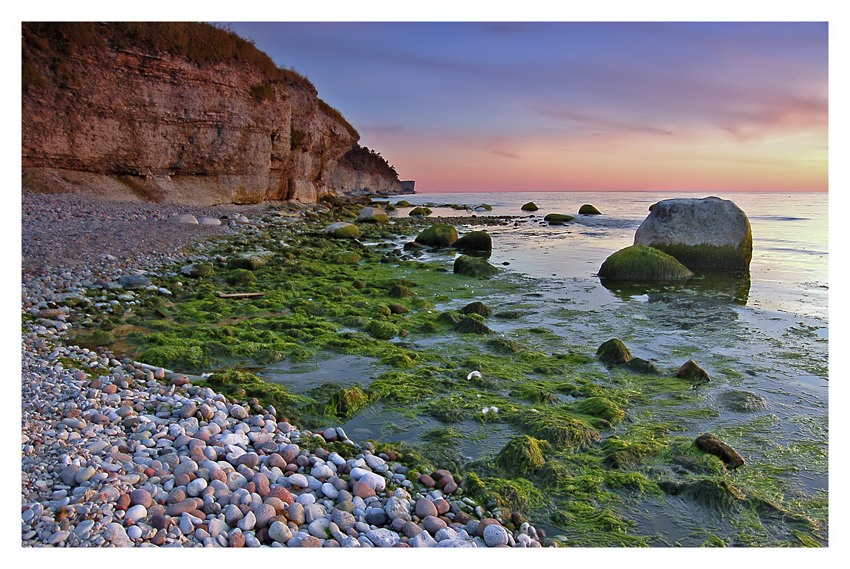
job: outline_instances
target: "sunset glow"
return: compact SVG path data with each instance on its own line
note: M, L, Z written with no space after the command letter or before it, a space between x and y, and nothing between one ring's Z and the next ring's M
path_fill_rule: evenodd
M534 190L825 191L827 187L827 25L823 23L703 23L235 23L236 32L251 38L279 64L307 74L325 101L338 108L361 133L361 144L377 150L395 166L403 179L416 179L418 191L511 191Z

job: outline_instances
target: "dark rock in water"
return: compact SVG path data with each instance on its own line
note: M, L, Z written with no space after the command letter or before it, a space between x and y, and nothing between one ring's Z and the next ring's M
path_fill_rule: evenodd
M388 291L389 296L396 298L409 298L417 296L417 294L405 285L398 283L394 283Z
M455 261L453 269L454 273L472 277L485 278L492 276L498 272L497 268L489 264L486 260L465 255L461 255Z
M732 447L721 441L714 435L710 433L705 433L696 438L694 442L695 446L703 451L718 457L730 468L734 469L742 466L745 462L744 458L736 451Z
M616 365L625 364L634 358L623 342L616 338L612 338L600 345L596 352L596 354L602 362L608 365Z
M511 354L524 351L528 351L526 347L518 342L504 338L497 338L487 342L490 347L497 352Z
M492 252L492 240L489 234L485 231L472 231L464 235L454 242L452 246L456 249L464 251L485 252Z
M584 215L601 215L601 212L597 208L590 204L584 204L579 208L578 213Z
M464 314L468 314L472 313L477 314L484 317L488 317L492 314L492 310L484 303L479 301L474 302L470 303L460 309L460 313Z
M733 390L722 393L719 399L727 409L738 412L749 412L765 410L770 408L768 400L762 396L748 391L740 390Z
M544 216L544 221L548 222L551 225L559 225L567 223L573 221L575 218L569 215L557 213L551 213Z
M404 244L403 249L406 251L421 251L427 248L426 246L422 244L415 241L411 241L413 242L408 242Z
M118 280L118 284L119 284L126 289L130 290L141 289L146 287L151 284L151 281L146 277L142 275L122 275Z
M701 383L706 383L710 382L710 376L697 364L693 360L689 360L680 367L676 374L676 377L690 380Z
M461 333L492 334L496 333L482 322L471 316L467 315L460 319L458 323L454 326L455 330Z
M532 201L533 202L528 202L522 205L521 208L522 211L538 211L538 206Z
M499 319L510 320L520 319L523 315L523 313L519 311L504 311L495 314L494 317Z
M650 213L637 229L634 242L656 248L670 254L691 270L748 272L752 254L752 234L749 221L745 213L733 202L715 197L700 199L684 198L659 201L650 208Z
M458 238L457 232L453 225L445 224L435 224L425 229L415 238L415 242L425 245L435 247L450 247Z
M691 278L693 273L672 256L654 248L643 245L633 245L620 250L612 254L602 263L598 275L603 282L612 281L656 282L661 281L679 281Z
M637 373L649 375L660 375L661 371L651 362L641 358L633 358L624 364L625 367Z
M453 312L445 312L440 314L437 318L438 321L447 324L454 326L460 322L460 316Z
M402 304L392 303L387 306L392 314L403 314L408 312L410 310Z

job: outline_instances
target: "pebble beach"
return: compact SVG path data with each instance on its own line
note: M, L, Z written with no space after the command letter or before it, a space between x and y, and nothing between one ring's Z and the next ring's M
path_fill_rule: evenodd
M541 547L545 537L527 522L510 531L472 500L458 492L458 478L444 468L412 479L393 453L379 453L369 442L358 447L342 429L332 425L312 433L280 419L275 409L253 400L237 401L193 383L196 378L128 359L112 353L67 345L64 339L70 329L100 313L120 313L137 302L134 290L152 287L165 296L172 292L152 285L149 278L181 261L195 262L204 258L204 240L254 228L264 206L205 208L115 203L60 195L23 197L21 310L24 317L21 339L21 543L25 547ZM290 219L303 215L313 206L288 209Z

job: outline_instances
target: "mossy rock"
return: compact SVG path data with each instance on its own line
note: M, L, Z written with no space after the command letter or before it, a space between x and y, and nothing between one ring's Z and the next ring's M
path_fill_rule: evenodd
M404 314L409 312L409 308L401 304L396 303L392 303L388 305L388 307L392 314Z
M380 223L388 222L389 218L384 210L378 207L367 206L363 208L356 219L357 222Z
M243 268L241 268L234 271L226 277L226 283L233 285L241 285L250 284L256 282L257 278L251 270Z
M746 501L746 496L741 489L724 479L712 478L702 478L687 481L663 480L659 482L659 487L670 495L687 497L702 505L719 510L728 510L736 505Z
M441 224L432 225L424 230L415 238L415 242L432 247L449 247L459 238L455 227L449 224Z
M519 418L530 434L536 438L548 441L555 449L566 450L579 450L601 440L601 434L582 420L566 416L552 416L539 413L528 413Z
M464 235L455 241L452 246L456 249L467 252L486 252L488 253L492 251L492 239L486 231L480 230L478 231L472 231Z
M396 207L411 207L412 205L409 201L405 200L399 200L396 204L395 203Z
M205 263L197 263L185 266L181 270L182 274L191 278L202 278L212 276L215 272L212 265Z
M249 256L247 257L238 257L228 260L227 267L230 269L243 269L253 271L265 265L267 261L263 257L257 256Z
M576 218L573 216L564 214L556 213L551 213L544 216L544 221L548 222L551 225L561 225L572 221Z
M676 373L676 377L702 383L706 383L710 382L710 378L707 372L700 367L694 360L689 360L680 367Z
M492 315L492 311L487 305L482 302L478 301L473 302L468 304L461 308L459 312L462 314L470 314L474 313L486 318Z
M97 330L90 332L77 332L73 337L73 341L77 346L85 348L94 349L98 347L108 347L115 343L117 340L116 336L111 332L102 330Z
M487 342L487 345L491 347L494 351L505 354L515 354L515 353L527 351L527 348L522 344L518 342L504 338L496 338Z
M522 318L524 315L524 313L520 311L502 311L494 314L494 318L505 320L514 320Z
M644 459L659 450L659 445L640 443L625 440L613 435L605 441L602 446L604 456L603 463L610 468L619 469L630 469L642 463Z
M522 204L521 209L523 211L538 211L539 207L532 201Z
M509 441L496 457L497 464L512 475L527 477L542 467L545 462L543 451L551 447L548 442L536 439L527 435L522 435Z
M407 286L398 282L391 285L388 291L389 296L396 298L411 298L417 296L415 292L413 291Z
M624 367L638 374L651 375L660 375L661 371L656 365L651 362L641 358L634 357L624 364Z
M584 204L579 208L578 213L582 215L601 215L601 212L597 208L590 204Z
M437 316L437 321L441 323L446 324L453 326L457 325L460 322L461 318L457 313L450 311L444 312Z
M600 345L596 352L597 357L604 363L608 365L619 365L624 364L634 358L623 342L616 338L612 338Z
M358 386L348 388L344 388L334 392L330 395L328 403L325 409L325 414L339 418L347 418L351 417L368 404L369 398Z
M650 213L637 229L635 235L635 243L654 247L674 257L690 270L698 272L744 273L748 272L752 254L752 230L746 214L733 202L715 197L701 198L682 198L669 199L658 202L650 209Z
M349 265L358 264L362 259L361 255L354 251L340 251L342 252L331 253L328 260L332 263L338 265Z
M487 278L494 275L498 272L497 268L489 264L487 260L475 257L465 255L461 255L455 260L453 268L453 273L478 278Z
M602 418L611 423L616 424L621 422L626 418L626 413L622 409L609 399L602 397L589 397L574 403L574 409L578 412L584 414Z
M483 323L470 315L462 316L454 327L457 332L464 333L487 334L494 334L495 332Z
M378 315L386 317L389 317L392 313L390 307L381 305L377 307L376 307L375 311Z
M770 404L766 398L758 394L752 392L741 390L731 390L722 394L719 398L722 404L728 409L737 412L752 412L766 410L770 408Z
M663 281L683 281L692 277L693 273L675 258L657 249L643 245L633 245L620 250L609 256L601 265L598 275L603 282L612 281L654 282Z
M421 206L412 208L408 215L412 217L427 217L433 213L431 209L427 207Z
M366 328L366 332L373 337L380 340L389 340L399 335L399 329L391 323L383 321L372 320Z
M392 204L389 203L384 206L384 210L387 212L397 211L396 210L397 208Z
M361 232L356 224L344 222L337 222L325 227L323 231L327 234L334 238L343 239L355 239L361 237Z

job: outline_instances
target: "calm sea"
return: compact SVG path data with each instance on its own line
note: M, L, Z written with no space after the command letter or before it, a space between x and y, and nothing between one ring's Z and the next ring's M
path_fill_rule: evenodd
M613 252L632 244L635 231L648 213L649 206L659 200L677 197L705 197L697 194L674 194L639 192L609 192L587 193L559 192L531 193L438 193L396 197L393 201L404 199L413 204L467 204L472 207L489 203L493 211L476 210L476 215L530 215L520 210L522 204L533 200L540 209L529 221L520 225L487 229L493 237L493 264L510 263L509 268L537 278L581 280L604 292L595 275L601 263ZM715 196L733 201L749 216L753 232L754 250L751 266L752 283L746 306L815 318L826 325L828 301L827 193L726 193ZM604 214L599 216L579 216L575 222L564 226L551 226L535 222L548 213L554 212L575 215L581 205L587 203L595 206ZM469 215L469 211L438 208L433 215L448 216ZM406 215L408 210L402 208L397 215Z

